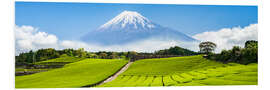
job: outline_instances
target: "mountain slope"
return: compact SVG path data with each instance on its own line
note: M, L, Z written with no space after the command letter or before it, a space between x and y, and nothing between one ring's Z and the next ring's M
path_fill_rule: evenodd
M167 40L186 41L195 41L195 39L175 30L170 29L154 23L145 17L140 14L136 12L130 11L125 11L120 14L97 29L81 37L81 40L90 43L100 44L104 45L108 45L123 44L135 41L144 40L150 38L154 38L158 40Z

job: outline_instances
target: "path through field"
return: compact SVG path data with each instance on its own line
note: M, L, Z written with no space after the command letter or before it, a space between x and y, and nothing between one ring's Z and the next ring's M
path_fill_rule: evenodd
M120 69L117 73L110 77L105 80L99 84L97 85L102 85L103 84L111 81L115 79L115 77L116 79L118 75L119 75L128 69L128 67L134 62L128 62L122 69L121 67L121 71Z

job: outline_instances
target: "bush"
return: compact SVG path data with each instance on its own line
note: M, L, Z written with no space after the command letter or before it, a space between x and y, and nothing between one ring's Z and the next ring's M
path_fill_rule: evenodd
M63 54L59 57L68 57L68 55L67 54Z
M242 64L257 63L258 61L258 46L257 41L247 41L244 48L238 47L240 46L235 46L230 50L221 50L223 51L219 54L209 54L208 58L213 60L220 61L226 63L233 62Z

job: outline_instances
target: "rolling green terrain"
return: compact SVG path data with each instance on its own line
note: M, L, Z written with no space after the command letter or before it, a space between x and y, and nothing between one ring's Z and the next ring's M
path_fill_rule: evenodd
M62 57L48 60L35 63L37 65L48 65L56 63L71 63L79 61L85 59L83 58L73 57L67 56L66 57Z
M170 58L152 59L148 59L140 60L135 62L130 66L128 70L123 73L114 80L104 84L96 87L126 87L149 86L192 86L215 85L257 85L257 64L242 65L234 63L226 64L221 63L205 59L200 55L195 56L177 57Z
M16 67L15 72L24 71L48 71L50 69L25 69L21 68L17 68Z
M41 72L44 72L50 70L57 69L55 68L60 68L66 64L77 62L82 60L86 58L73 57L69 56L63 56L65 57L61 57L57 58L44 61L39 61L41 62L32 63L36 66L35 67L33 66L25 68L27 67L16 67L15 71L16 75L15 73L16 77L18 75L20 75L18 76L23 75L22 72L23 73L25 74L24 75L28 75L24 73L26 72L33 72L29 74Z
M211 60L206 59L201 56L203 55L195 55L197 56L192 56L176 57L166 58L144 59L136 61L124 72L112 81L96 86L99 87L138 87L161 86L193 86L216 85L257 85L258 76L256 63L245 65L233 63L225 64ZM62 57L58 58L49 60L35 63L37 65L42 65L59 64L68 62L70 64L65 64L63 68L50 69L49 71L45 72L36 73L31 75L17 76L15 78L15 83L16 88L73 88L96 84L106 79L115 73L129 61L124 60L114 59L85 59L73 57ZM25 69L16 69L16 71L25 71ZM39 70L44 70L42 69L36 69Z
M221 64L223 63L208 60L199 55L195 55L197 56L189 56L179 57L163 58L149 59L145 59L139 60L133 63L126 72L125 72L121 75L165 75L175 73L180 73L197 69L202 68L216 67L225 66L225 64Z
M15 87L18 88L63 88L80 87L88 85L94 84L103 80L114 74L116 72L128 62L126 60L112 59L85 59L80 61L72 63L67 64L62 68L55 69L44 72L33 74L32 75L18 76L15 77ZM52 62L58 61L62 61L59 59L52 59L54 60L49 60L45 62L54 61Z

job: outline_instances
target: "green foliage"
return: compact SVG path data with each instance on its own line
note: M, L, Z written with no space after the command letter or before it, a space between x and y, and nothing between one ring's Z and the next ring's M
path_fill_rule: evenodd
M111 59L119 59L121 57L119 56L118 55L116 52L112 52L111 55L108 56L110 60Z
M86 51L85 53L84 48L79 48L77 51L76 49L74 55L78 57L86 57Z
M16 66L19 65L24 64L26 63L31 64L35 62L45 61L51 59L68 56L74 57L85 58L92 58L111 59L120 59L120 58L128 60L136 58L139 55L146 55L151 56L158 55L160 56L165 55L163 56L170 55L180 55L184 56L189 55L195 55L196 53L187 49L182 48L177 46L167 49L161 50L154 53L139 53L134 51L122 52L109 52L105 51L95 52L88 52L83 49L85 48L74 49L70 49L56 50L52 48L42 49L40 49L36 51L31 51L24 53L22 53L17 56L15 56L16 62Z
M32 50L30 51L28 52L30 53L22 53L18 56L15 57L16 62L20 62L31 63L34 61L33 58L34 54Z
M34 64L39 65L50 65L52 62L52 64L60 62L61 64L61 62L66 63L71 63L79 61L85 59L83 58L75 57L65 56L65 55L59 58L52 59L44 61L42 61L34 63Z
M258 41L252 40L248 40L250 41L245 42L245 48L257 48L258 46Z
M241 57L240 62L244 64L254 63L258 62L258 48L257 44L248 44L247 48L246 48L241 51L242 53L241 52Z
M15 57L16 61L16 63L30 63L42 61L46 60L60 57L59 51L58 53L55 49L51 48L47 48L49 49L40 49L34 52L33 50L32 52L32 50L27 53L22 53L18 56Z
M42 61L46 60L60 57L60 55L56 50L52 48L47 48L49 49L39 49L39 50L35 52L36 59L37 63L38 61Z
M68 57L68 55L67 54L63 54L59 57Z
M134 51L129 51L128 53L127 51L127 56L126 57L130 59L130 58L134 58L137 54L138 56L138 53Z
M257 41L247 41L245 44L245 48L242 48L238 46L234 46L231 50L223 50L220 54L216 54L210 55L210 59L220 61L225 63L232 62L244 64L255 63L259 62L258 61L258 45Z
M99 54L100 58L105 59L107 56L107 54L105 53L101 53Z
M176 46L175 47L171 47L168 49L160 50L156 52L155 53L155 54L160 55L180 55L184 56L191 55L195 55L196 53L187 49Z
M87 52L82 48L80 48L77 50L72 49L56 50L52 48L48 48L46 49L40 49L36 51L32 51L32 50L26 53L22 53L15 57L16 61L16 63L28 63L30 64L36 62L45 61L51 59L53 59L61 57L74 56L82 58L86 57Z
M18 88L71 88L94 84L101 81L105 79L116 72L124 65L128 62L124 60L100 59L86 59L78 62L72 63L66 65L62 68L50 70L46 72L43 72L30 75L20 76L16 76L15 79L15 87Z

